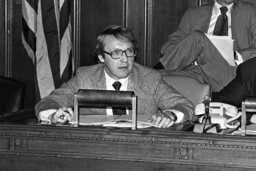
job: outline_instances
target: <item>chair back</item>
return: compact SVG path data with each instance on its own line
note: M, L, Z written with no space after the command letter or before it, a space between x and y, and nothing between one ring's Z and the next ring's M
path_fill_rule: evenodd
M105 107L109 106L116 107L127 107L133 109L131 110L132 120L132 129L134 130L136 129L137 115L136 117L137 109L137 99L133 91L118 91L102 90L84 89L80 89L74 96L74 116L71 122L75 125L73 126L78 126L79 122L79 107Z
M23 108L24 97L25 89L25 84L16 80L12 78L0 76L0 109L1 107L0 114L1 114L18 111L19 110Z
M198 81L191 77L183 76L175 76L165 75L164 78L165 81L170 85L180 92L181 94L187 98L195 105L196 105L203 102L206 96L210 97L211 96L211 92L210 87L208 84L203 84L198 82Z

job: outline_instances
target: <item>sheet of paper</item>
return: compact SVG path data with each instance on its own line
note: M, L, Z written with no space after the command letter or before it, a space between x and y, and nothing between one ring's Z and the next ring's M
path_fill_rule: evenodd
M218 50L223 57L231 66L235 66L234 52L233 48L234 40L230 38L227 36L218 36L206 34L206 35L209 39L214 45Z
M119 116L113 115L80 115L79 118L79 125L103 125L105 123L112 122Z
M119 115L121 116L113 115L80 115L79 121L79 125L83 125L86 126L90 125L99 126L99 125L107 127L124 127L129 128L132 126L132 122L131 115ZM140 115L138 116L137 117L137 128L145 128L152 127L153 125L152 123L148 122L148 116Z
M128 128L132 127L132 123L131 120L121 120L123 121L119 121L111 122L103 124L104 127L115 127L124 128ZM137 128L146 128L153 127L153 124L148 122L143 122L137 121Z

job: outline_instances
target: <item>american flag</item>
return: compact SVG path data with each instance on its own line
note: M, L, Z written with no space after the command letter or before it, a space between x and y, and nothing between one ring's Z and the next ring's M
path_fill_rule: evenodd
M58 87L64 82L68 80L71 76L73 72L74 64L71 51L72 47L71 36L71 0L22 0L22 42L26 50L28 55L34 63L36 80L35 79L36 91L36 101L50 94L51 91Z

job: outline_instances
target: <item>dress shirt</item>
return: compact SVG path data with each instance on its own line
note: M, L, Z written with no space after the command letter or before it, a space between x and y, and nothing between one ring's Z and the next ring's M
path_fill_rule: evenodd
M212 14L208 30L207 34L208 34L212 35L215 27L215 25L217 21L218 17L221 13L220 9L222 6L215 0L214 6L213 7ZM231 20L231 10L234 4L233 2L232 4L231 4L227 6L228 10L226 14L228 18L228 37L232 39L232 35ZM236 51L237 59L235 59L235 60L236 65L238 65L242 63L243 61L243 59L241 55L238 51Z
M115 80L109 76L107 72L104 70L106 81L106 89L109 90L115 90L113 86L112 86L114 82L119 81L122 85L120 89L120 91L127 91L128 81L128 77L126 78L121 79L117 80ZM113 112L112 107L107 107L106 110L107 115L113 115ZM127 109L126 110L127 115L129 111L128 109Z
M223 7L218 3L216 2L218 1L215 1L212 12L212 14L209 26L208 31L207 33L211 35L212 35L215 27L215 25L217 21L218 16L221 14L220 8ZM234 3L231 4L227 6L228 10L226 14L228 18L228 37L231 38L232 38L231 25L231 8L232 8Z

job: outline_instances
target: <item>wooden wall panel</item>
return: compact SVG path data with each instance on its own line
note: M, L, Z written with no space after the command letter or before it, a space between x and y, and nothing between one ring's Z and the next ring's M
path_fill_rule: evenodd
M5 2L4 0L0 0L0 31L1 29L0 34L0 74L1 76L5 74L5 56L4 52L5 53L4 49L5 45L4 46L5 40L4 42L5 38L4 40L5 36L4 34L5 26Z
M139 51L135 61L143 65L152 66L156 63L160 57L160 48L162 44L167 38L169 34L175 31L180 20L186 9L197 5L197 0L147 0L88 0L86 1L81 1L81 23L80 25L81 29L80 44L81 48L80 53L80 64L77 66L90 65L96 63L97 58L94 57L93 51L95 46L97 34L105 27L112 24L117 24L129 27L134 33L139 43Z
M19 81L21 81L25 83L25 99L24 106L25 108L29 107L34 106L34 75L35 71L34 70L34 66L31 59L29 57L23 46L21 38L22 24L22 14L21 16L22 11L21 4L21 0L14 0L13 7L13 12L12 33L12 37L11 41L12 45L12 58L11 67L12 77Z
M152 0L152 18L149 18L150 22L151 22L149 26L150 27L151 27L149 35L148 33L149 38L147 39L152 43L148 45L148 54L146 66L153 66L157 63L159 58L161 57L160 54L160 49L163 44L167 39L168 35L175 31L176 31L178 25L184 13L187 8L196 6L197 5L197 1L193 0L161 0L162 1L156 0Z
M123 8L124 4L124 1L122 0L81 0L81 48L80 65L88 65L95 64L97 60L98 59L94 57L94 50L97 36L101 30L105 28L106 26L114 24L123 25L124 12Z
M139 50L137 55L135 59L135 61L141 64L144 64L146 60L147 54L146 50L147 40L146 41L147 33L147 25L146 21L147 13L147 1L145 0L129 0L127 1L126 12L126 16L125 21L126 21L125 25L132 30L135 36L138 41Z

